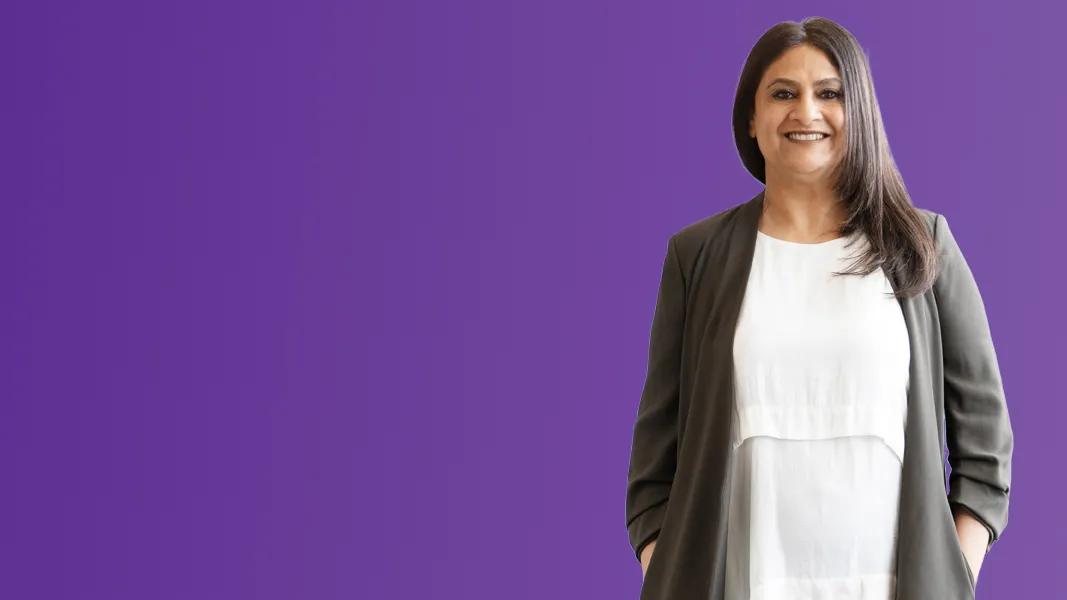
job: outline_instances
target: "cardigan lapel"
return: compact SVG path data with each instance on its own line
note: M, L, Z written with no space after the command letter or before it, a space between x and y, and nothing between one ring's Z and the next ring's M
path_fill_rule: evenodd
M734 399L734 362L733 351L736 329L745 296L754 256L760 220L763 210L764 190L741 206L725 235L718 238L726 240L724 246L716 248L708 255L721 257L720 272L711 279L715 282L713 309L702 339L709 345L707 350L712 362L718 368L717 379L726 382L726 386L709 395L710 407L715 413L712 422L722 423L715 430L720 440L702 440L702 447L715 447L723 457L723 484L719 501L717 539L712 557L713 573L709 600L725 600L725 577L730 491L733 485L732 476L733 451L732 446L733 428L732 411Z
M899 509L896 598L900 600L974 600L974 586L960 546L945 489L943 384L942 353L936 301L932 290L918 296L899 300L910 341L911 359L909 377L905 445ZM890 276L894 291L899 289L899 279Z
M734 334L753 259L763 196L762 192L728 213L720 229L693 243L694 263L687 264L686 321L680 378L677 468L694 476L675 479L662 525L664 543L658 545L642 586L641 600L723 600L732 449L733 351Z

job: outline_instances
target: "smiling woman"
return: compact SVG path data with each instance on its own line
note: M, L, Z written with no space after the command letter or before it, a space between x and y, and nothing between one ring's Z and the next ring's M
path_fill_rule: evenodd
M775 25L758 40L744 67L736 93L733 117L734 136L744 167L766 187L749 201L686 226L669 238L651 330L646 379L634 428L626 501L627 530L644 574L642 600L971 600L982 559L1006 527L1013 438L997 361L978 286L943 216L914 206L890 154L865 54L851 34L830 20L816 18ZM951 490L946 494L945 449L951 462Z

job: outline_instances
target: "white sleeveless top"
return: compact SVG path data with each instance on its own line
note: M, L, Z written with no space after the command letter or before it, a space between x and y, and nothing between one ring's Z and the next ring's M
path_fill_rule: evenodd
M865 238L841 238L818 244L801 244L775 239L760 232L736 333L733 483L731 490L727 544L726 600L890 600L894 593L898 507L904 447L910 354L909 338L900 307L882 270L865 277L832 275L845 270L864 248Z

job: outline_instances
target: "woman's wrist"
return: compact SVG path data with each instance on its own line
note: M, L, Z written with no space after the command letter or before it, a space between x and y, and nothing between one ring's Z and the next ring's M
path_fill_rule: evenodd
M957 510L954 516L955 525L961 548L976 580L981 567L989 541L989 532L985 525L978 520L966 510Z
M656 545L656 540L653 540L642 550L640 559L642 570L642 577L647 573L648 566Z

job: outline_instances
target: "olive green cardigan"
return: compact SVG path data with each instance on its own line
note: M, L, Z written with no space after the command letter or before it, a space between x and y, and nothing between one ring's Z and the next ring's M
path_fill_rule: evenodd
M651 330L647 372L634 427L625 506L628 535L636 557L650 541L658 540L642 586L641 600L723 600L726 520L729 480L734 332L754 252L763 199L762 192L749 201L685 227L669 238ZM933 287L921 295L900 301L912 347L900 508L896 596L897 600L973 600L975 586L956 534L952 511L965 508L989 529L991 547L1007 524L1013 435L984 306L974 278L942 215L921 210L939 249L940 272ZM948 449L951 478L946 478L944 450Z

